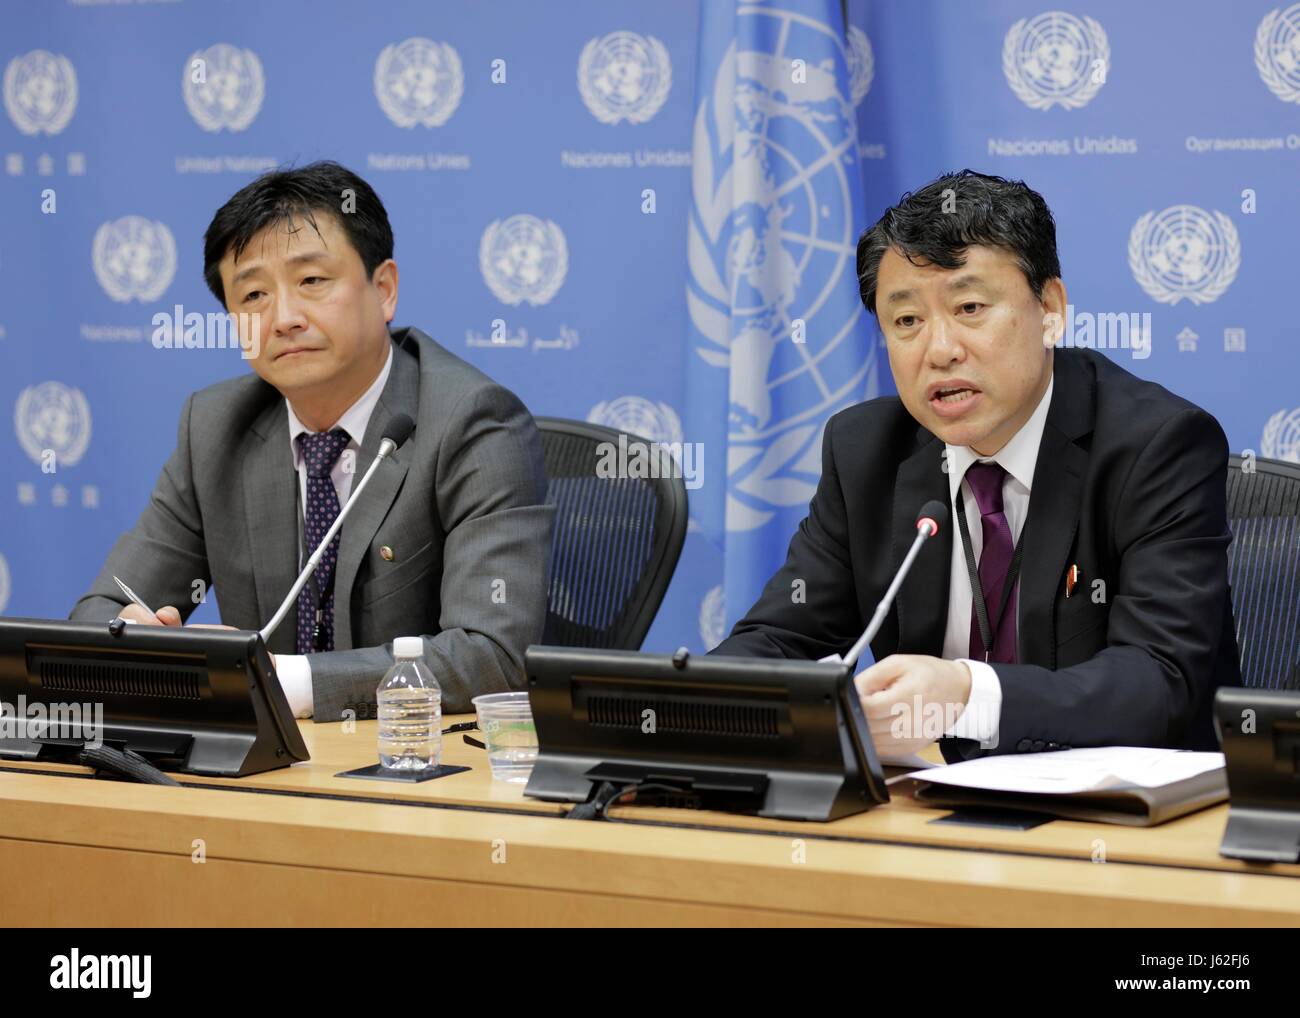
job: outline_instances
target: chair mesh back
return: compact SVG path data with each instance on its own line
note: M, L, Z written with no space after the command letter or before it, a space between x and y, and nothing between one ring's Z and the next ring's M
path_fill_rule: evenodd
M1256 459L1254 472L1243 472L1241 456L1230 456L1227 496L1228 516L1234 539L1229 550L1229 574L1244 686L1300 690L1300 466L1267 459Z
M638 650L661 602L679 556L686 530L686 491L682 477L608 477L597 474L604 444L618 449L620 431L582 422L538 417L548 478L548 501L556 507L544 642L548 645ZM646 441L627 434L628 448ZM656 457L667 456L656 446L650 446Z

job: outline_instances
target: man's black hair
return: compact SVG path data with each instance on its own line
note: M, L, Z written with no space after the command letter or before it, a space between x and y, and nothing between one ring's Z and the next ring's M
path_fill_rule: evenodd
M880 260L891 247L913 262L919 258L948 270L965 264L964 250L975 244L1005 249L1016 257L1034 295L1040 299L1046 282L1061 275L1053 217L1043 197L1023 183L967 170L945 174L914 193L908 193L859 238L857 252L857 268L861 300L869 311L876 313L877 283Z
M254 236L267 227L283 222L291 227L295 219L305 220L319 233L314 214L324 212L336 217L369 275L393 253L393 235L387 213L377 194L366 181L334 161L317 161L306 166L268 172L239 190L216 212L204 236L204 275L207 285L223 308L226 304L219 264L229 250L238 258Z

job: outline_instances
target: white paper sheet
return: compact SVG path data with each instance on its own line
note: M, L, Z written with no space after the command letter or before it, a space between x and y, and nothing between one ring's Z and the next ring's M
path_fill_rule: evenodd
M1225 766L1223 753L1128 747L1101 747L1047 752L992 756L913 772L907 776L930 782L993 791L1069 794L1135 785L1153 789Z

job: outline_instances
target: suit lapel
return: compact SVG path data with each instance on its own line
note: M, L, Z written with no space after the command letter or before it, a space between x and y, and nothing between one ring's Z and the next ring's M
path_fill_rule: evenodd
M1054 390L1036 462L1029 507L1022 536L1023 545L1018 636L1019 660L1055 667L1055 614L1056 590L1067 566L1066 560L1077 531L1088 453L1074 440L1093 431L1094 384L1080 357L1057 350L1054 365Z
M259 618L268 623L288 592L298 572L298 561L297 476L289 440L288 420L283 398L279 398L259 416L251 429L256 440L251 441L242 465L244 500ZM294 654L296 647L297 607L292 607L267 644L272 653Z
M384 460L341 528L335 587L335 648L351 649L353 645L351 610L353 588L361 563L380 525L388 513L406 475L414 436ZM357 458L354 485L359 484L377 455L383 431L389 419L396 413L407 413L418 422L419 382L418 352L414 357L403 348L407 345L402 338L395 337L392 368L380 398L372 414Z
M944 526L936 537L926 541L898 593L895 603L899 627L899 652L941 656L947 611L952 541L951 527ZM933 499L945 505L949 503L948 476L943 467L944 444L928 430L918 429L919 448L899 466L896 476L892 523L892 550L889 580L902 561L916 536L916 522L919 511L926 502Z

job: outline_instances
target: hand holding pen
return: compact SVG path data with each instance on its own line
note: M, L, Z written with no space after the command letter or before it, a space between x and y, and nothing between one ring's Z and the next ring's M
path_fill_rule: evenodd
M180 626L182 621L179 610L172 606L165 606L155 612L119 578L114 576L114 580L125 595L132 603L125 606L119 613L119 617L129 622L151 625Z

